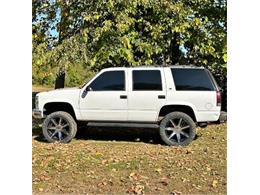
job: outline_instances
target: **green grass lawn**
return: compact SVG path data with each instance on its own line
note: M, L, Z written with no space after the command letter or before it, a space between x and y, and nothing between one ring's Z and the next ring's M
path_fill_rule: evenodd
M84 193L108 193L123 194L127 193L146 194L226 194L226 124L220 125L211 125L204 129L198 129L197 138L187 147L171 147L163 145L158 137L158 132L154 130L122 128L105 128L101 129L93 128L82 130L72 142L68 144L50 144L45 142L42 136L40 128L33 128L33 135L32 143L33 151L32 161L33 171L33 194L44 193L48 194L57 193L79 194Z

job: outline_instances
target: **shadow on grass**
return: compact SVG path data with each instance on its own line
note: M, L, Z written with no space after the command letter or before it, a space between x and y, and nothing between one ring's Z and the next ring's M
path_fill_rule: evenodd
M113 141L124 141L137 142L141 142L155 144L160 144L165 145L161 139L159 133L159 129L133 128L123 127L84 127L86 128L81 128L79 129L75 138L79 140L92 140ZM194 140L199 139L197 138L201 137L196 134Z
M79 130L76 136L76 139L87 139L94 140L115 141L124 141L137 142L141 142L155 144L160 144L162 143L160 139L159 130L157 129L134 128L130 128L126 127L122 128L118 127L86 127L88 128L83 128Z
M42 133L42 128L37 126L33 126L32 129L32 136L34 140L42 142L47 142L44 137Z
M123 127L125 128L113 127L86 127L82 128L82 126L78 131L76 135L75 139L80 140L86 140L107 141L120 141L137 142L141 142L153 144L163 144L160 138L159 131L158 129L153 129L135 128L131 128ZM42 134L42 128L37 126L32 128L32 135L34 140L42 142L46 142Z

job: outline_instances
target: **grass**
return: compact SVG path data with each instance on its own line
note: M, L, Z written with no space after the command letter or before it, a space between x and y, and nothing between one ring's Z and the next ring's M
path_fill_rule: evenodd
M204 129L198 129L197 138L188 147L170 147L162 144L157 131L144 129L112 128L96 129L98 128L89 128L79 132L76 138L70 144L50 144L45 142L41 134L40 128L34 128L32 141L33 153L32 159L33 163L33 193L58 194L56 193L79 194L89 193L98 194L124 194L128 193L145 194L226 194L226 124L220 125L211 125Z

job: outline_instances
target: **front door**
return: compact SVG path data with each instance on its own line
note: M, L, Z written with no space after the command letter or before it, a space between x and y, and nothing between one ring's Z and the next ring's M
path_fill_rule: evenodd
M86 86L86 90L84 89L82 90L80 100L80 104L79 102L81 115L82 120L95 121L127 121L127 98L126 79L126 75L125 70L109 70L100 73L97 77Z

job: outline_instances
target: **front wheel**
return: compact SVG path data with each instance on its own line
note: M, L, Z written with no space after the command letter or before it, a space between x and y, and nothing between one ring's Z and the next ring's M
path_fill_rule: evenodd
M191 117L184 113L180 112L174 112L167 114L163 119L160 124L160 135L162 139L167 145L176 146L184 146L190 144L190 143L194 138L196 134L196 126L194 122Z
M43 134L47 141L51 143L53 142L66 143L70 142L75 136L77 131L77 125L75 121L71 115L69 113L61 111L57 111L59 112L54 112L47 116L43 123L42 130L43 130Z

